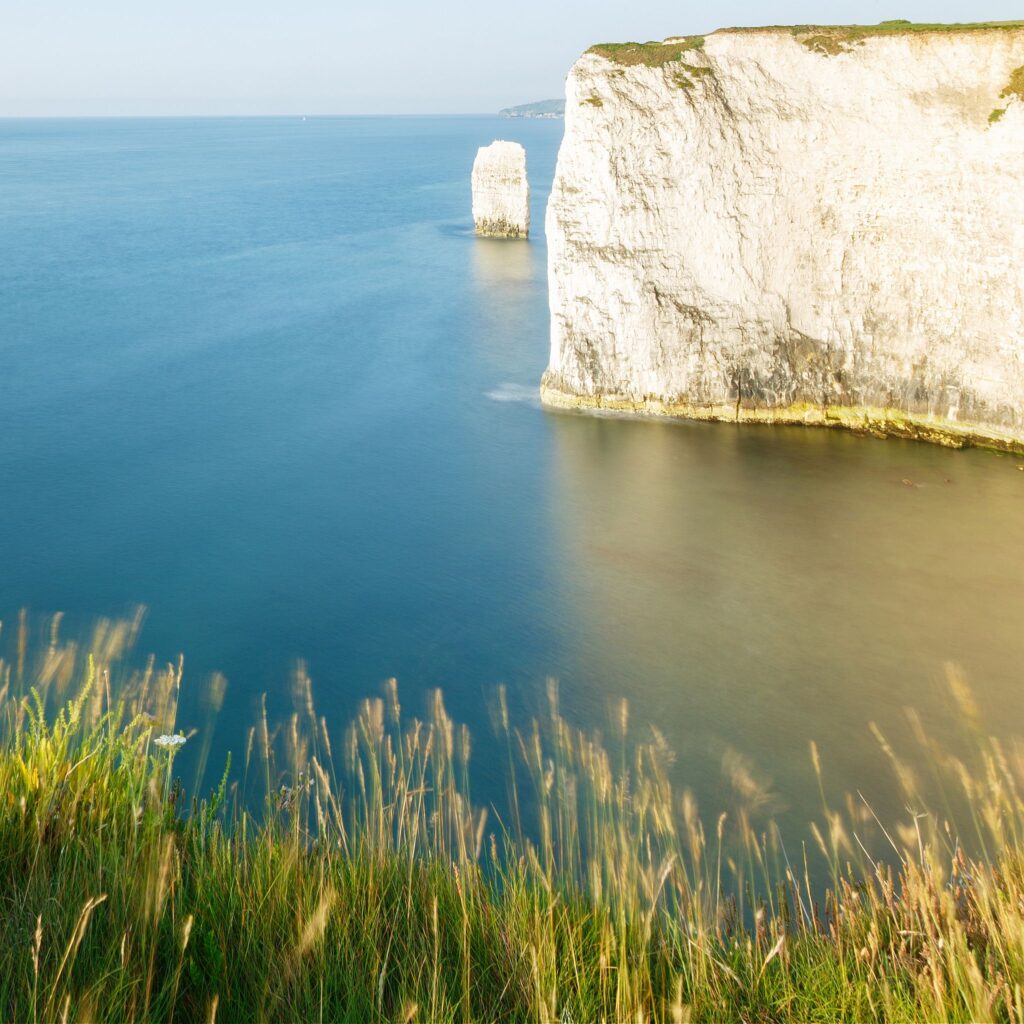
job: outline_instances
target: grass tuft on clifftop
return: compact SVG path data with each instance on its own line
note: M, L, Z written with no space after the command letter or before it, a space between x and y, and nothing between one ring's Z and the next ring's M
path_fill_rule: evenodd
M586 52L598 54L620 65L629 66L643 65L649 67L659 67L680 60L685 52L704 48L704 37L700 36L687 37L685 42L675 42L671 43L655 42L639 43L633 42L596 44Z
M721 31L731 33L789 30L804 45L809 49L827 56L833 56L847 51L871 38L933 34L951 34L980 31L1024 29L1024 21L983 22L975 23L915 23L905 20L891 20L872 25L801 25L786 27L779 26L768 29L729 28Z
M1024 21L1009 21L969 23L915 23L905 20L890 20L874 25L816 25L733 27L716 30L712 35L781 32L789 32L809 49L827 56L837 55L872 38L904 35L945 34L998 30L1024 30ZM680 60L685 51L704 47L705 36L679 37L686 42L604 43L593 46L586 52L598 54L620 65L658 67Z
M769 32L789 32L797 36L819 33L826 33L851 41L874 37L922 34L946 34L981 31L1024 29L1024 20L968 23L916 23L905 20L891 20L872 25L827 25L803 24L788 26L730 27L717 30L715 34L724 33L735 34Z

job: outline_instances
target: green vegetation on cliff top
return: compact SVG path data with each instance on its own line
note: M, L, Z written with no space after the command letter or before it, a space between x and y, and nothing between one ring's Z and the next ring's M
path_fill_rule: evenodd
M684 52L702 48L704 44L704 36L687 37L686 42L676 42L672 43L654 42L639 43L633 42L597 44L591 47L588 52L599 54L616 63L627 66L642 65L657 67L679 60Z
M711 34L746 34L784 32L792 34L811 50L827 55L834 55L870 38L912 34L945 34L991 30L1024 30L1024 21L981 22L977 23L915 23L903 20L892 20L873 25L807 25L722 28ZM667 43L662 41L615 43L603 43L592 46L587 52L598 54L619 64L658 67L678 60L684 51L703 48L705 36L678 37L681 41Z

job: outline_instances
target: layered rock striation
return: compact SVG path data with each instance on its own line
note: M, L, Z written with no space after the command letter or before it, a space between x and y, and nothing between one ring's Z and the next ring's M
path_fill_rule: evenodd
M1024 26L918 28L891 24L877 28L732 30L656 44L595 47L573 66L567 82L566 130L547 213L552 354L541 392L547 404L711 419L844 425L941 441L1024 448Z
M472 169L472 210L477 234L490 237L527 238L529 231L529 189L527 177L526 156L524 148L518 143L499 140L479 149Z

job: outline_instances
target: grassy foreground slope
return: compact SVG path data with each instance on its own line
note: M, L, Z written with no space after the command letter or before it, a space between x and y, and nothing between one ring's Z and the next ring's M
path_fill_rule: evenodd
M646 742L630 743L626 705L619 707L605 741L575 729L560 714L554 688L545 718L516 730L499 691L489 749L508 760L511 811L502 825L469 800L471 737L450 719L438 694L424 722L403 717L394 685L363 707L344 735L331 738L301 671L295 679L295 714L275 730L261 718L233 774L201 801L183 792L175 760L203 746L202 732L172 746L181 665L130 673L117 668L127 631L105 626L88 654L54 638L34 663L21 640L12 663L0 663L0 1010L5 1020L665 1021L1022 1020L1024 971L1024 766L1020 754L983 737L970 764L934 752L934 770L957 786L974 811L967 826L982 858L968 859L951 827L926 812L911 771L891 754L914 818L886 829L894 868L870 860L860 847L863 824L826 809L810 841L832 866L832 885L824 900L806 876L799 842L787 852L777 834L752 830L757 785L737 767L737 788L749 802L705 832L689 795L674 790L666 771L671 756L655 730ZM249 812L238 793L256 778L265 794L261 811ZM970 698L952 677L966 720L975 720Z

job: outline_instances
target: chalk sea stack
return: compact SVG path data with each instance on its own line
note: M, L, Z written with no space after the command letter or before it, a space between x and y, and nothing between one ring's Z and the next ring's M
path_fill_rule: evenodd
M892 22L874 26L773 28L673 37L662 44L596 45L577 62L568 77L565 131L547 213L552 346L542 397L550 405L697 418L842 426L939 442L1024 449L1024 24L934 26Z
M522 144L499 140L479 149L472 169L472 208L476 233L481 236L503 238L527 238L529 231L529 189L527 177L526 154Z

